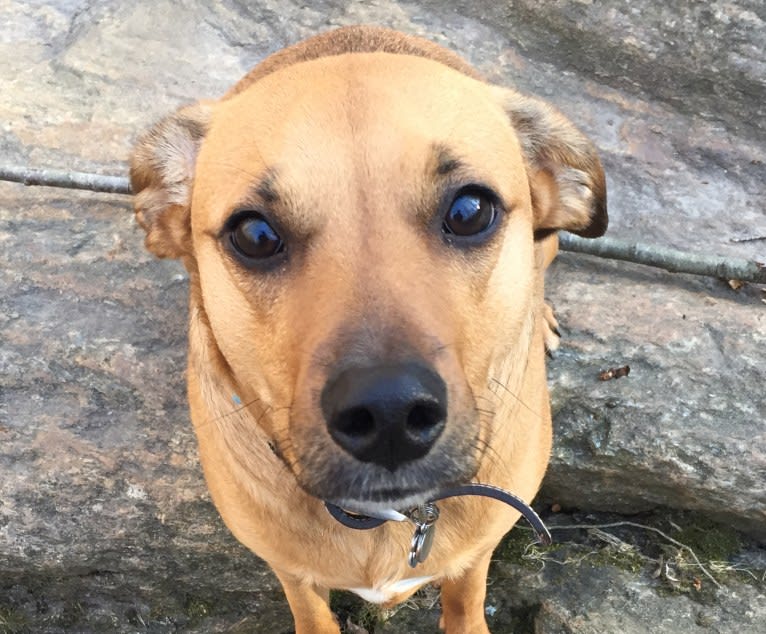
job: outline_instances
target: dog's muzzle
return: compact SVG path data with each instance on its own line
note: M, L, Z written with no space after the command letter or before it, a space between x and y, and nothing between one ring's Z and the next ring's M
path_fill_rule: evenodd
M443 379L432 369L425 364L411 362L366 367L349 367L328 380L321 394L321 406L329 433L335 443L359 461L378 465L393 473L399 468L427 455L445 428L447 417L447 388ZM387 521L412 521L415 526L408 558L409 563L413 568L426 559L433 543L439 512L436 502L447 498L467 495L488 497L504 502L519 511L533 527L541 544L551 544L551 535L536 512L520 498L500 488L482 484L466 484L424 493L427 498L405 512L392 509L381 509L377 503L372 510L355 509L346 505L340 506L326 501L325 505L331 515L347 528L366 530L378 527Z

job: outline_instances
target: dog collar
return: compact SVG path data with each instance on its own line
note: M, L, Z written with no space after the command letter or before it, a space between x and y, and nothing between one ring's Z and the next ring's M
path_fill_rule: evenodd
M331 516L346 527L361 530L367 530L379 527L387 521L403 521L408 519L414 523L416 528L411 543L408 561L413 568L427 559L434 538L436 522L439 516L439 510L435 503L443 499L468 495L488 497L506 503L520 512L535 531L538 543L549 546L552 542L551 534L537 513L519 497L503 489L491 485L473 483L448 488L436 494L431 501L411 509L406 513L388 512L373 516L360 514L345 510L329 502L324 503Z

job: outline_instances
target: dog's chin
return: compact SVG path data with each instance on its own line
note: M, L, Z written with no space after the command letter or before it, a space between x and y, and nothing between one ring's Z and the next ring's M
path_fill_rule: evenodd
M466 483L475 476L477 465L460 461L452 461L442 456L434 460L427 459L410 463L393 472L374 465L344 460L334 464L325 462L320 470L304 469L299 472L307 479L297 478L302 488L310 495L355 513L378 515L390 510L405 511L432 500L437 493L452 485Z

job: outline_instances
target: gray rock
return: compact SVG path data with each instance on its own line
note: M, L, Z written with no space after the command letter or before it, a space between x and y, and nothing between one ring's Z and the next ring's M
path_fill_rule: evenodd
M265 54L315 32L344 24L371 22L426 36L466 55L494 81L517 84L554 102L597 141L609 174L612 236L731 256L766 259L766 241L731 242L765 235L764 6L755 0L703 3L605 2L396 2L192 1L8 0L0 6L0 151L2 161L123 174L132 139L153 120L185 102L219 95ZM290 631L291 621L278 584L262 563L232 539L208 501L186 412L184 384L186 282L181 266L149 257L124 197L0 185L0 631ZM554 456L541 499L568 507L633 513L650 509L690 509L761 537L766 536L766 363L766 314L757 288L733 292L725 284L566 254L553 266L547 290L562 322L563 348L550 366L556 433ZM699 603L694 594L665 596L646 564L640 573L604 566L575 568L548 562L541 573L501 561L492 571L488 600L494 631L550 632L667 631L666 615L679 613L671 631L754 632L763 620L764 591L736 580ZM435 629L436 607L401 610L380 629L393 633ZM628 363L629 377L599 383L598 371ZM762 550L741 553L753 570L762 568Z
M551 277L555 285L555 302L565 335L564 346L549 367L556 435L551 466L544 487L543 497L566 506L632 513L658 507L694 509L762 537L766 534L766 448L764 392L757 387L766 384L766 332L763 309L757 292L745 291L735 295L725 283L685 278L635 267L620 266L566 254L555 265ZM626 378L598 381L600 371L628 364L631 372Z

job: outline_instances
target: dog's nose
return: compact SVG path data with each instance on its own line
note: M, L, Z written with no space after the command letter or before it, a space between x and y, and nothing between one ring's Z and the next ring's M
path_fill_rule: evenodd
M321 405L330 434L337 444L361 461L376 463L392 471L404 463L426 455L444 429L447 413L447 389L441 377L428 367L414 363L364 368L349 368L328 382L321 393Z

